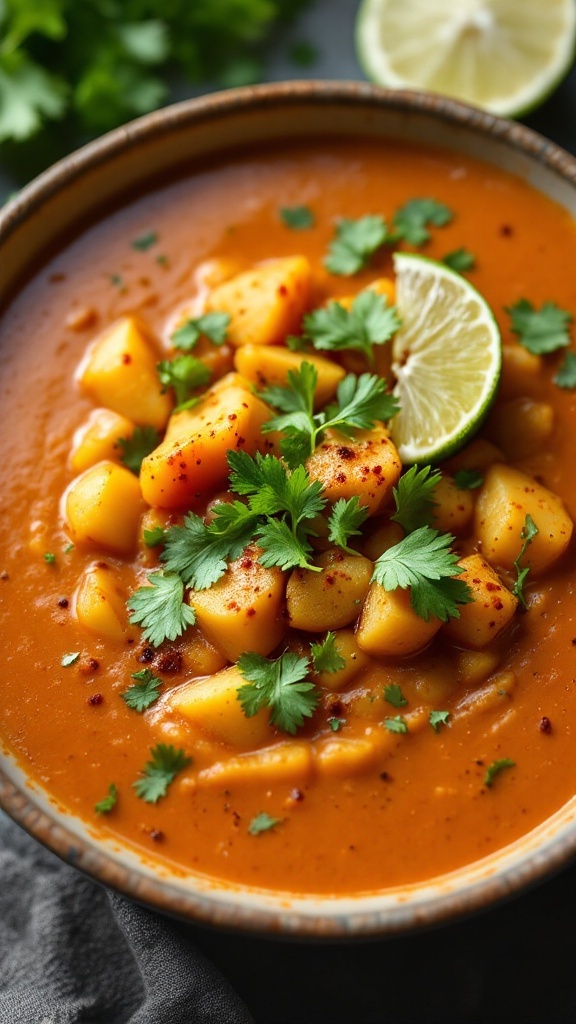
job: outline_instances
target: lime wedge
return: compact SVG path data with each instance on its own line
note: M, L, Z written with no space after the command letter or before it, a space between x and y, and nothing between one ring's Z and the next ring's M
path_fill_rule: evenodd
M415 88L428 90L458 98L502 116L519 116L542 102L565 74L573 60L576 36L576 5L573 0L363 0L357 18L356 42L359 59L368 78L389 88Z
M418 255L397 253L393 256L396 274L396 304L403 324L394 339L392 369L396 379L394 393L399 400L400 410L391 422L391 433L403 464L436 462L460 448L478 428L489 409L497 389L501 367L501 340L497 324L487 302L468 281L442 264Z

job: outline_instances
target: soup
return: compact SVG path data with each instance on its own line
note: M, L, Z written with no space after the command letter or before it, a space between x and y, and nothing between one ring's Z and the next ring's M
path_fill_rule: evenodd
M563 338L557 351L533 353L517 340L519 303L576 310L576 284L566 272L576 250L576 232L569 215L512 177L459 155L411 146L331 141L236 155L163 184L88 228L49 261L14 299L2 321L2 368L5 536L1 609L4 652L0 723L6 745L55 800L101 833L115 837L182 872L291 893L359 893L427 879L480 859L528 832L573 796L576 765L571 732L576 700L573 665L576 628L570 536L576 498L569 471L575 397L564 352L566 317L547 331ZM380 559L409 533L395 498L407 473L383 422L331 432L312 420L318 446L303 460L320 506L305 538L305 565L261 555L298 532L283 507L259 506L237 544L203 558L225 507L239 511L265 490L262 475L246 481L249 465L287 465L281 430L265 424L286 412L277 393L306 362L317 369L316 410L334 402L343 379L369 373L391 380L390 344L319 349L302 336L302 323L319 310L358 310L353 297L370 292L379 314L395 307L394 245L381 242L344 273L325 262L343 222L382 215L388 222L414 198L434 201L416 214L420 243L397 239L395 247L439 260L468 249L466 276L492 307L503 337L503 372L496 404L484 424L440 465L424 518L427 529L449 537L458 564L451 579L467 580L476 600L446 617L416 614L406 591L386 591L373 576ZM497 547L494 492L504 490L508 509L514 487L536 496L519 502L512 553ZM351 533L337 534L332 509L356 496ZM491 612L462 633L470 608L491 602ZM150 608L150 596L168 577L171 598ZM184 538L189 569L173 570ZM379 603L383 593L396 595L394 609ZM274 686L290 696L273 702ZM395 623L383 640L382 622Z

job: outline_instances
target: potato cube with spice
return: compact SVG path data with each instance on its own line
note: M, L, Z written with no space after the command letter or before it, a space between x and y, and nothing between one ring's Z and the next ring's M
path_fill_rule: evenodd
M292 572L286 588L286 598L289 621L292 627L310 632L321 632L347 626L357 618L367 593L373 569L372 563L366 558L349 554L338 548L332 548L315 557L315 565L321 568L320 572L298 567Z
M123 643L134 640L138 631L129 625L126 604L127 595L119 583L115 572L104 563L98 563L88 568L80 581L73 604L73 609L78 620L83 627L100 638L109 641Z
M86 421L75 434L70 459L71 466L74 472L79 473L102 460L111 460L120 461L122 451L118 442L120 438L129 439L132 435L135 428L134 423L125 417L109 409L99 408L92 411Z
M462 571L459 579L464 581L470 589L472 598L471 602L459 608L459 617L451 618L443 627L444 633L455 642L474 649L483 648L499 635L511 621L518 605L518 599L505 587L497 573L481 556L476 554L459 560L459 565Z
M321 482L328 501L334 503L341 498L349 499L355 495L359 497L360 503L368 508L371 515L375 514L391 500L393 488L399 480L402 467L397 451L385 428L377 427L371 430L358 430L353 440L333 430L327 431L325 438L306 461L306 468L312 481L317 480Z
M391 657L411 655L424 648L441 627L442 621L432 614L427 621L418 615L411 606L409 590L399 589L388 591L375 581L370 587L362 612L356 635L358 645L369 654L382 657Z
M135 475L124 467L105 460L90 468L73 480L64 495L64 510L72 540L77 544L96 548L101 547L110 552L122 556L129 556L136 549L140 518L144 509L139 483Z
M288 386L288 372L298 372L304 361L312 364L317 371L318 377L314 397L315 408L321 408L335 397L338 385L345 375L344 369L337 364L319 355L303 354L291 351L283 347L246 344L237 350L234 361L239 372L260 389L272 386Z
M273 738L276 732L269 726L269 712L264 708L251 717L247 717L238 698L238 691L246 682L236 665L231 666L205 678L188 682L171 691L165 704L171 711L175 711L211 738L241 750L249 750Z

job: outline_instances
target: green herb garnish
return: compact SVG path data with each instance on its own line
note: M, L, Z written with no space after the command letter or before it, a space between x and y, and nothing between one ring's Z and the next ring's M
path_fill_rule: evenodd
M515 762L508 758L504 758L495 761L487 768L484 779L484 784L489 788L491 788L497 775L504 770L515 766Z
M139 475L143 459L151 453L158 445L160 441L160 434L153 426L137 426L130 438L118 437L117 444L122 453L120 457L123 464L135 474Z
M187 625L193 625L195 621L194 609L184 602L184 586L181 578L173 573L158 571L147 576L150 586L142 586L132 594L127 603L128 608L132 613L129 620L131 624L138 624L142 626L144 639L157 648L165 639L173 640L183 632Z
M144 669L131 674L131 678L136 681L127 690L123 691L120 695L129 708L141 713L153 704L159 697L162 680L154 675L149 669Z
M101 800L94 805L94 810L96 814L103 815L109 814L116 806L118 799L118 787L113 783L108 786L108 794Z
M303 205L291 207L281 207L279 211L280 218L286 226L293 230L304 230L313 227L315 223L315 218L313 213L309 207Z
M238 698L246 716L251 717L264 707L270 709L270 723L283 731L293 735L303 725L306 718L311 718L319 702L319 693L314 683L309 680L309 661L289 651L274 660L252 652L242 654L238 660L238 667L247 683L238 689Z
M169 785L181 771L191 764L191 760L182 749L177 749L173 746L160 743L150 750L151 760L147 762L142 773L143 777L135 781L133 785L138 797L148 803L155 803L167 794Z
M311 652L314 669L318 674L323 673L334 673L339 671L346 667L346 661L338 651L335 644L336 636L334 633L329 631L323 641L319 643L311 643Z
M568 327L573 318L569 312L563 310L552 302L545 302L540 310L536 310L530 301L521 298L514 306L505 309L511 319L511 329L516 334L521 345L533 354L547 354L569 345L570 341Z
M388 231L385 220L379 215L367 215L356 220L348 219L341 219L336 228L336 238L331 244L323 265L332 273L338 275L354 275L367 265L372 255L384 244L388 237Z
M520 564L531 542L538 535L539 530L531 516L527 514L520 534L520 538L523 542L520 552L514 562L514 567L517 574L517 578L512 588L512 593L516 596L523 607L526 608L527 606L523 588L530 571L530 567L521 568Z
M408 702L402 693L400 686L397 684L388 684L384 687L383 694L384 700L396 708L407 706Z
M255 836L268 831L280 824L282 819L274 818L269 815L265 812L261 812L253 818L250 823L248 829L249 834Z

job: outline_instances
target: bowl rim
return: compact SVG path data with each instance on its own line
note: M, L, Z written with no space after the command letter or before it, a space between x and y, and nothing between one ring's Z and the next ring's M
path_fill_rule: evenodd
M487 859L484 877L467 889L439 891L422 905L415 901L384 906L379 892L367 898L310 896L312 910L305 913L287 893L247 905L225 900L235 887L227 883L215 883L214 890L174 889L163 875L140 870L135 859L126 866L119 863L128 850L117 842L106 847L86 825L84 836L66 822L66 813L25 778L24 769L16 770L9 754L2 765L0 747L0 808L42 844L96 881L153 908L187 920L234 930L290 938L349 939L387 936L432 927L494 905L546 879L569 863L576 854L576 805L571 820L563 822L557 833L533 845L504 870L489 866L501 852ZM387 90L362 82L302 80L231 89L176 103L124 125L91 142L56 163L23 188L0 211L0 246L7 242L15 231L38 209L77 180L137 145L157 141L174 132L231 116L301 104L316 107L329 104L386 109L411 116L417 113L505 144L553 172L576 189L576 158L528 127L437 94L400 90ZM313 912L313 903L334 908L327 912ZM467 873L467 868L444 878Z

